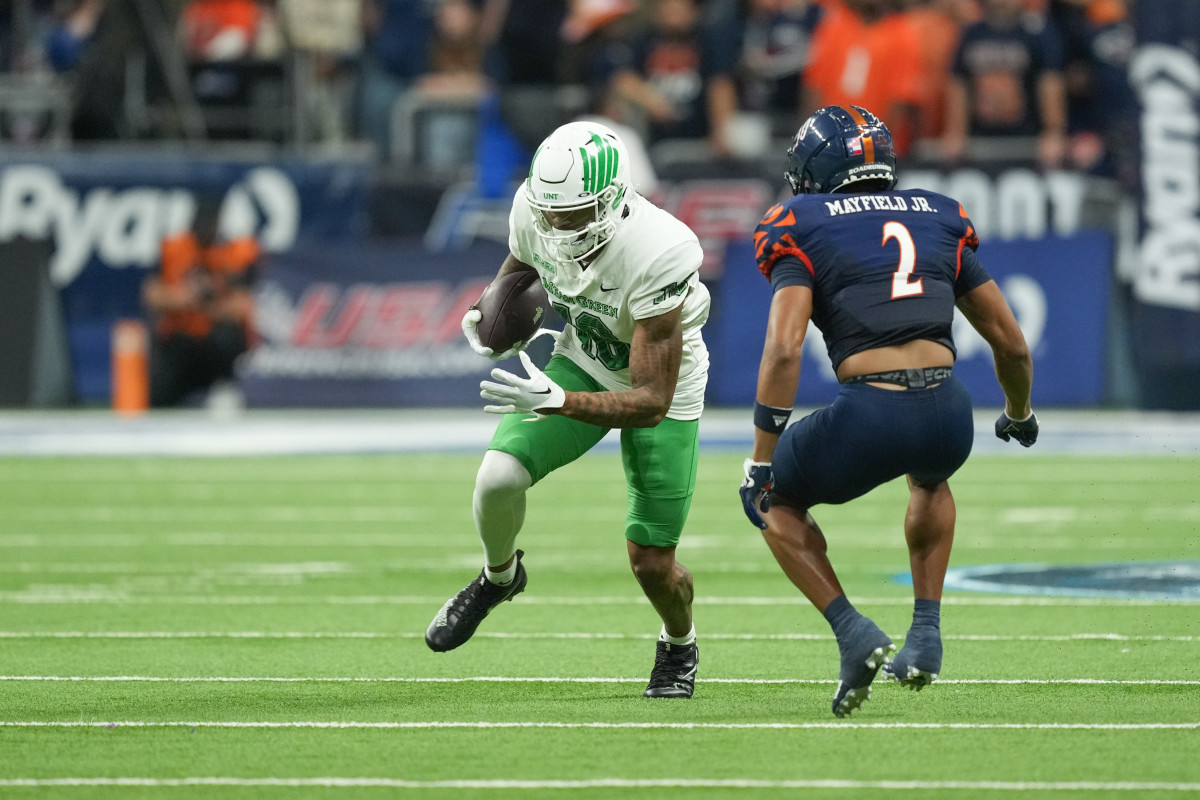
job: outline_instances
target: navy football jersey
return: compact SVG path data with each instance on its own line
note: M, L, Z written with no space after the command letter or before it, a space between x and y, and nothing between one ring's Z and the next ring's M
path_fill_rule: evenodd
M834 370L847 357L860 351L923 339L936 341L955 351L951 331L956 298L991 280L975 255L979 239L961 204L948 197L922 189L873 193L800 195L771 208L754 232L757 265L776 290L784 286L805 285L813 291L813 321L822 332Z

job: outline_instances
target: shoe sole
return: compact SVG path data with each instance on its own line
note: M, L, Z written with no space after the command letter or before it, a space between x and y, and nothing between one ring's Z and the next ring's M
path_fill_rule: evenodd
M652 699L690 699L693 695L693 691L689 690L680 690L674 693L663 693L651 694L647 692L644 692L643 696Z
M920 669L914 666L909 666L906 674L903 678L891 669L884 669L885 678L908 688L913 691L919 691L934 682L937 678L939 673Z
M871 690L871 685L880 669L888 665L897 648L894 644L889 644L874 649L863 663L867 668L873 670L870 679L866 685L846 690L845 694L841 696L833 710L834 715L840 718L846 717L859 708L870 698ZM835 694L835 700L841 692L841 681Z

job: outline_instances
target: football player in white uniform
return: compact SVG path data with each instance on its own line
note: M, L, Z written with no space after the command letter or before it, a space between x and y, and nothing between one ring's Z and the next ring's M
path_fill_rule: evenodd
M708 353L700 331L709 314L710 297L698 274L703 255L697 237L687 226L636 193L631 184L623 144L612 130L597 122L573 122L556 129L535 152L529 176L515 195L510 221L509 253L498 274L534 269L566 325L543 372L517 347L528 377L497 369L480 385L486 411L504 415L477 474L473 502L474 519L483 544L485 565L479 576L444 605L426 631L427 645L440 652L465 644L491 609L523 591L528 577L514 542L524 520L527 490L546 475L582 456L614 428L619 428L627 488L625 534L632 571L663 622L646 697L691 697L699 658L692 618L693 580L674 555L694 492L698 451L698 429L707 379ZM514 354L496 354L481 344L475 330L480 312L471 309L463 319L464 332L476 351L497 360Z

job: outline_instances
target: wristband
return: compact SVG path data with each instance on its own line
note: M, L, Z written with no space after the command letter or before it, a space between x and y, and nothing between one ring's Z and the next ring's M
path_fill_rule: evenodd
M786 427L793 408L779 408L766 405L756 401L754 411L754 426L770 434L781 434Z

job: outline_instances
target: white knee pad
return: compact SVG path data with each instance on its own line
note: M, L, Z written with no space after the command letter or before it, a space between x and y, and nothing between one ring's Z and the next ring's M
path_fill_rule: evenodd
M487 565L505 564L515 551L515 539L523 524L525 515L525 492L532 484L532 478L526 469L515 457L499 451L489 450L485 455L477 475L473 501L473 514L477 530L484 548Z
M485 454L476 477L475 494L477 499L488 498L500 499L507 495L522 494L532 486L532 479L529 473L519 460L510 454L495 450L488 450Z

